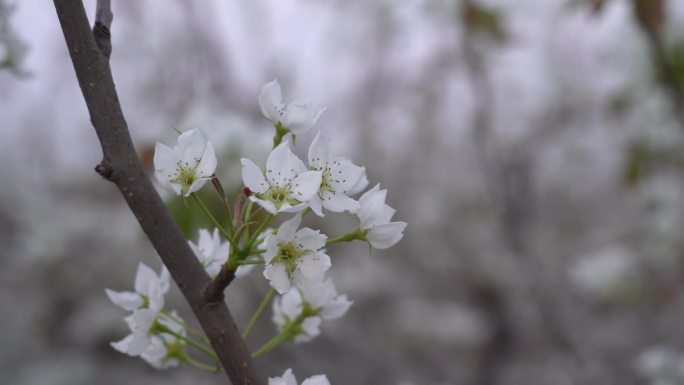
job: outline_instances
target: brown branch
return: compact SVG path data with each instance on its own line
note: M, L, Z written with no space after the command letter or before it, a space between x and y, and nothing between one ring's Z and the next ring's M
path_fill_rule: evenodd
M95 168L98 173L116 184L152 244L188 302L216 352L232 383L238 385L263 385L264 381L256 376L250 354L243 342L227 307L223 301L210 303L205 300L205 290L211 282L209 277L189 247L179 228L151 183L143 171L129 134L115 88L106 54L97 46L95 34L91 32L81 0L53 0L81 90L85 99L92 123L100 141L103 153L102 163ZM108 39L108 28L100 23L106 34L100 34L99 39Z

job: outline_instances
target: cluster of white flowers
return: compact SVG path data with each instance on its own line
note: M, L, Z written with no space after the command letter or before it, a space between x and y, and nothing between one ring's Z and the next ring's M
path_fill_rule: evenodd
M164 306L164 298L169 289L170 277L167 269L163 266L159 275L146 265L140 262L137 270L134 287L136 292L123 291L117 292L106 288L106 294L113 303L133 313L124 318L131 332L127 337L110 345L119 352L134 356L139 356L154 367L161 369L177 366L182 356L186 342L176 336L184 336L183 322L175 312L167 313L163 312Z
M278 293L273 303L273 320L278 331L278 335L252 354L257 357L285 341L306 342L319 335L322 321L335 319L344 315L353 303L344 295L339 295L332 280L324 275L333 265L325 246L360 239L376 249L387 249L402 240L406 222L391 222L396 211L385 203L387 192L376 185L356 199L369 185L365 168L354 164L348 159L331 155L330 144L320 131L308 148L307 165L294 153L291 146L297 135L304 134L316 124L325 108L314 107L310 102L295 101L287 105L283 104L280 86L276 80L263 86L259 101L261 111L274 125L275 131L273 148L263 169L250 159L241 158L242 178L245 188L235 198L232 210L216 173L217 161L212 144L196 128L180 134L177 144L171 148L160 143L156 146L154 158L155 175L161 186L178 196L193 198L217 227L212 230L200 229L197 244L189 240L189 245L210 277L244 276L258 264L264 265L263 274L272 288L243 332L244 339L267 303ZM132 333L121 341L112 344L116 350L135 356L139 355L156 367L163 368L185 363L200 367L184 350L186 343L196 347L201 344L189 338L185 325L175 313L163 312L164 295L168 290L169 276L165 269L157 276L141 263L136 280L136 293L106 291L111 301L134 313L126 319ZM301 225L306 214L310 212L324 218L324 210L335 213L347 212L358 217L358 226L349 233L330 239L319 231ZM225 228L202 202L197 193L210 180L227 208ZM297 385L296 379L289 368L281 377L269 379L269 385ZM275 229L267 226L281 213L294 214ZM304 380L303 385L330 384L325 376L321 375ZM213 353L206 344L204 352Z

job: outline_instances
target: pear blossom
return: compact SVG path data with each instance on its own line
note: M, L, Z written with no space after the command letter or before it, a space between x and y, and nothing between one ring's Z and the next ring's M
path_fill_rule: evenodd
M119 352L133 356L139 356L156 368L163 369L178 365L178 356L185 346L185 342L174 335L162 332L164 328L183 336L186 334L182 325L177 321L172 320L169 316L164 315L152 309L135 310L137 311L124 319L132 333L120 341L111 343L112 347ZM181 318L173 311L172 316L177 320Z
M198 191L213 175L217 166L217 160L211 142L206 141L199 129L193 129L181 134L178 138L178 144L172 148L160 143L156 143L154 158L155 176L162 186L178 195L188 196L192 193Z
M105 289L107 295L112 302L125 310L134 311L145 308L149 308L159 312L164 306L164 296L168 292L170 285L170 276L168 270L163 266L158 276L150 267L143 263L139 263L134 283L135 292L124 291L120 292L114 291L109 289Z
M306 207L309 200L315 196L321 185L322 176L320 171L309 171L301 160L291 152L287 141L277 146L270 154L267 160L266 175L262 173L261 169L250 160L245 158L241 158L243 183L252 193L250 200L257 203L273 215L279 212L295 212L300 211Z
M123 339L117 342L112 342L111 346L118 351L133 356L139 356L151 345L151 331L159 314L158 310L150 309L140 309L124 319L132 333Z
M218 274L222 267L228 260L230 249L230 244L222 238L217 228L211 233L206 229L199 229L199 239L197 244L188 240L189 245L200 261L209 275L213 278ZM242 277L248 274L254 267L254 265L240 265L235 272L236 279Z
M166 333L150 336L150 343L146 350L141 353L140 357L154 367L158 369L166 369L178 366L180 356L182 356L186 343L181 339L173 335ZM184 327L178 322L165 317L160 317L158 320L160 324L172 331L185 337L186 333ZM181 319L175 311L171 315L177 320Z
M326 244L327 236L309 228L304 228L297 230L301 222L301 212L292 218L282 223L276 234L268 234L264 241L265 251L263 255L265 266L263 274L269 281L271 286L281 294L288 292L293 282L298 287L321 276L331 265L330 257L321 250Z
M292 370L288 368L281 377L269 378L268 385L296 385L298 384L296 379L292 372ZM301 385L330 385L329 381L325 375L315 375L305 380Z
M365 238L373 248L380 249L385 249L394 245L402 239L404 230L407 224L406 222L389 222L396 211L385 203L387 190L380 190L379 184L360 196L359 203L360 206L357 215L360 221L360 226Z
M262 114L276 125L288 130L293 134L297 135L305 133L315 125L321 115L327 108L323 107L318 108L312 106L311 102L295 101L285 106L282 100L281 88L276 78L263 86L258 99Z
M320 131L309 146L308 155L309 168L316 171L320 171L322 176L322 181L317 194L312 197L309 203L312 210L319 216L323 216L322 207L334 212L348 211L354 213L359 207L359 203L348 196L353 188L358 188L356 184L362 184L365 176L365 168L354 165L348 159L340 158L333 158L329 153L329 144Z
M300 288L293 288L281 297L275 300L273 304L273 321L281 331L297 321L301 322L294 339L295 342L306 342L320 334L319 328L321 321L335 319L343 316L352 304L345 295L339 296L331 279L311 281Z

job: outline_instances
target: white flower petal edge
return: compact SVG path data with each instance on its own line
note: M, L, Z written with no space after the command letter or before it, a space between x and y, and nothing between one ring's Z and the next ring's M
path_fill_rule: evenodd
M387 190L381 190L379 184L361 196L359 200L360 207L357 213L360 223L360 227L365 233L366 240L376 249L385 249L394 245L403 238L403 233L407 225L407 222L389 222L396 211L385 203Z
M356 187L365 176L365 168L354 165L349 160L341 158L331 158L329 147L329 143L320 131L310 145L308 153L309 169L321 172L321 183L316 195L311 198L310 206L317 215L323 216L322 208L335 212L347 211L354 213L359 209L359 203L349 197L351 190Z
M289 143L285 141L275 148L268 156L265 176L261 171L251 160L245 158L241 159L243 183L253 192L249 199L258 204L272 214L280 212L297 212L305 208L319 189L322 178L321 173L317 171L308 171L303 162L289 149Z
M201 262L208 274L213 278L217 275L228 259L230 250L230 246L228 242L223 240L218 229L215 228L211 234L207 229L200 229L198 243L196 244L189 240L188 243L200 262Z
M281 88L276 78L274 80L264 85L258 98L259 105L263 116L270 120L275 125L280 124L283 128L287 129L293 134L297 135L305 133L314 126L322 114L327 109L324 107L318 108L313 106L310 102L295 101L286 106L283 104Z
M168 270L163 266L158 276L150 267L141 262L137 269L134 286L135 292L124 291L118 292L108 289L104 289L108 297L114 304L128 311L133 311L144 308L151 308L160 311L164 306L164 296L168 292L170 285L170 276Z
M297 385L297 382L295 377L292 372L292 370L288 368L281 377L269 378L269 385Z
M155 169L155 176L162 186L178 195L188 196L192 193L198 191L215 172L217 165L217 159L212 144L206 141L198 129L192 129L180 135L177 144L172 149L160 143L156 143L153 161Z
M268 385L297 385L296 379L292 372L292 370L288 368L281 377L269 378ZM315 375L310 377L302 382L302 385L331 385L326 375Z

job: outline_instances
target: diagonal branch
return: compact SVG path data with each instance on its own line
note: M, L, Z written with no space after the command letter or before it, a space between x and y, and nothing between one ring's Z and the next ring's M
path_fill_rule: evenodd
M205 290L211 282L209 277L189 247L180 230L151 183L143 171L130 137L117 95L108 61L108 55L95 40L109 40L109 29L103 24L98 22L92 34L81 0L54 0L55 7L80 86L94 127L102 147L103 161L95 168L99 174L116 184L152 244L188 302L215 350L232 383L236 385L263 385L264 381L256 376L249 352L243 342L227 307L223 301L210 302L205 299Z

